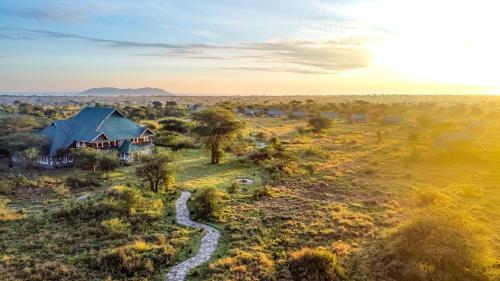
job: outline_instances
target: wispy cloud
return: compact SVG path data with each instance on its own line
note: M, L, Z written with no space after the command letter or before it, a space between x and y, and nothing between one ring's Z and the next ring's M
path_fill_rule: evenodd
M224 60L232 59L236 64L243 58L255 63L266 63L266 67L249 67L245 65L237 65L232 69L271 71L282 71L307 74L330 74L368 66L371 58L369 51L365 48L363 39L357 38L350 38L326 41L304 40L295 40L226 45L194 44L174 44L154 42L147 42L127 41L97 38L75 34L35 29L0 28L0 36L13 40L38 39L42 38L55 39L70 39L81 40L113 48L143 50L137 54L142 56L171 57L185 59ZM268 64L281 64L283 67L269 67Z
M87 15L84 11L64 8L54 8L45 7L41 8L20 9L4 8L0 8L0 16L5 16L36 20L47 21L58 21L66 23L72 23L81 21L86 18Z

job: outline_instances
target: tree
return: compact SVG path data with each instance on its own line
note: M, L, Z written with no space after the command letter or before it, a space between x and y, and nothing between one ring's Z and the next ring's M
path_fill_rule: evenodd
M39 152L45 149L48 144L48 140L44 137L38 134L23 132L25 133L15 133L0 137L0 153L5 154L9 157L9 166L12 166L12 155L16 152L22 152L27 150L31 148L35 149ZM31 152L29 156L33 155Z
M184 119L174 117L170 117L160 121L159 124L162 125L162 130L182 134L188 133L192 126L192 124L188 121Z
M151 191L157 193L162 186L166 189L172 187L175 179L173 168L170 167L169 163L172 162L170 158L164 154L147 155L141 160L142 164L136 168L136 175L140 177L149 182Z
M223 149L222 151L223 144L244 127L244 123L240 121L236 120L234 113L228 110L219 108L202 111L194 114L194 119L200 124L194 128L194 132L204 138L205 142L211 153L211 164L219 164L223 156Z
M32 168L34 164L34 163L38 157L40 153L40 152L39 148L35 147L30 147L26 149L22 152L23 156L26 159L28 168Z
M112 153L100 153L98 159L98 163L99 169L105 173L107 178L109 177L109 172L114 170L118 168L120 166L120 162L119 159L116 154Z
M75 167L79 167L83 169L90 169L95 173L97 168L99 164L99 155L97 150L92 148L85 147L83 148L72 149L71 153L74 159L74 165Z
M329 118L320 116L315 116L317 117L313 117L308 120L309 125L312 127L313 132L318 133L322 131L323 130L328 129L332 127L332 122Z

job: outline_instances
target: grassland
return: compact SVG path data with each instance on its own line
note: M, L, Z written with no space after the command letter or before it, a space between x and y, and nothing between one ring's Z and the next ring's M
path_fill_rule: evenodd
M498 280L500 276L500 189L498 185L500 162L500 119L494 103L488 105L489 110L477 110L484 102L463 106L454 100L439 106L415 103L399 113L406 118L401 124L387 125L377 119L364 123L350 123L343 118L335 121L332 128L316 134L300 128L308 128L307 120L299 119L258 117L254 118L240 117L248 124L240 138L254 145L254 137L261 134L267 142L274 136L280 140L284 156L272 158L261 163L254 163L227 153L224 162L218 165L209 164L209 156L205 149L190 149L170 153L176 170L176 190L187 189L195 193L201 188L215 187L224 192L223 211L219 218L208 222L222 232L221 244L210 262L192 271L187 280L292 280L287 264L292 253L301 249L323 247L336 254L348 280L396 280L380 257L380 251L389 236L415 214L427 212L426 205L435 204L470 217L478 227L476 233L487 246L484 252L487 280ZM136 177L133 166L124 166L102 179L102 187L68 190L60 187L64 177L73 174L72 168L26 175L41 183L27 187L22 184L3 197L10 200L8 208L21 211L4 214L0 227L1 248L0 275L13 280L101 280L109 277L115 280L161 280L162 275L170 266L192 254L196 250L201 233L174 225L172 208L177 191L155 195L146 191L147 186ZM132 216L115 212L87 217L66 218L57 214L57 208L67 208L68 202L84 194L91 194L96 200L109 198L109 188L116 185L130 186L140 191L145 200L160 200L165 205L161 216L151 222L141 220L125 234L113 235L102 223L117 217L126 223L137 219ZM108 254L118 249L128 255L130 250L147 252L155 268L144 266L135 274L124 274L126 268L110 262ZM468 131L473 138L465 142L439 144L440 137L455 131ZM226 192L233 182L240 177L252 178L256 183L241 186L237 192ZM470 131L470 124L478 121L481 126ZM424 122L426 116L433 116L433 122ZM265 187L270 191L262 196L258 195ZM100 202L93 207L101 208Z

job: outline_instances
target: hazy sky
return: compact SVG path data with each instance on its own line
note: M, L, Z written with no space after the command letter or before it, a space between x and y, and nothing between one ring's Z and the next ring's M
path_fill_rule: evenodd
M499 93L500 37L497 30L500 26L499 5L496 1L408 0L292 0L185 1L151 0L1 0L0 5L0 91L80 91L90 87L112 86L119 87L158 87L175 93L188 94L403 94Z

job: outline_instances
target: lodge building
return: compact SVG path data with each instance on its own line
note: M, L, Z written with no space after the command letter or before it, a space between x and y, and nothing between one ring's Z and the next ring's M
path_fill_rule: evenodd
M154 134L150 129L141 126L126 117L116 109L112 108L98 107L85 107L76 115L70 118L62 120L55 120L47 127L39 133L48 139L49 143L48 149L45 153L38 157L37 162L38 166L49 169L73 165L73 160L68 151L72 148L88 147L101 150L107 150L117 153L122 161L129 162L137 160L139 154L147 154L151 153L151 148L155 145L151 142Z

